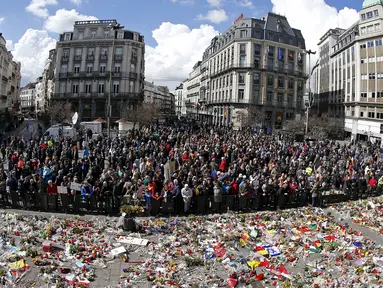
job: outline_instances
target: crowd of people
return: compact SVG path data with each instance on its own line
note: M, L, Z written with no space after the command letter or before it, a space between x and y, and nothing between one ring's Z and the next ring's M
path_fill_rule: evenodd
M70 201L61 201L61 205L67 205L80 198L83 203L95 202L97 206L118 208L124 203L142 202L148 213L156 214L166 210L175 213L222 211L227 209L254 210L273 208L282 209L293 203L300 206L311 205L320 206L321 193L326 190L338 190L349 194L356 191L375 192L383 185L383 159L380 148L374 145L340 144L334 141L296 142L288 135L266 135L250 129L235 131L229 128L199 127L178 123L173 126L155 126L145 127L111 139L86 133L79 134L76 140L68 138L32 140L14 137L5 140L0 150L4 166L0 174L0 191L4 202L16 197L29 199L41 209L41 195L47 195L58 203L63 195Z

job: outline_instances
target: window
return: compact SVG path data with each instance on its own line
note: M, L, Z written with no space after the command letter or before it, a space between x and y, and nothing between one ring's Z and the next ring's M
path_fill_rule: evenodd
M121 68L120 64L116 64L114 68L114 72L116 73L120 73L121 72Z
M64 49L63 52L63 57L69 57L69 53L70 53L69 49Z
M274 76L272 75L268 75L267 78L267 85L270 86L274 86Z
M289 78L288 83L288 88L290 89L294 89L294 79L293 78Z
M368 75L366 74L361 74L361 80L368 80Z
M366 27L362 27L361 29L361 33L362 35L366 33Z
M369 79L372 80L376 78L376 77L375 73L370 73L369 75Z
M239 84L245 84L245 73L239 73Z
M65 93L66 87L66 83L60 83L60 93Z
M272 46L268 46L267 49L268 56L272 58L274 57L274 49L276 49Z
M373 31L374 26L373 25L369 25L368 27L367 25L367 33L372 33Z
M376 23L374 26L374 28L375 32L379 32L381 30L380 25L380 23Z
M233 81L233 74L230 74L230 85L232 85Z
M71 39L71 35L72 34L68 33L66 34L65 35L65 41L70 41Z
M91 32L91 38L94 39L96 38L96 32L97 31L93 30Z
M294 51L290 51L289 49L288 54L288 60L292 62L294 61Z
M98 87L98 93L104 93L105 88L105 84L103 82L99 82Z
M360 49L366 49L366 44L362 44L361 46L360 44Z
M367 41L367 45L370 49L370 47L374 47L374 41L369 41L368 43Z
M282 94L278 94L277 101L278 101L278 105L282 105L284 102L284 95Z
M369 19L373 17L373 12L367 12L366 15L367 19Z
M247 30L240 30L240 38L246 38L247 36Z
M244 98L244 89L239 89L238 92L238 98L239 100L243 100Z
M363 20L367 19L366 18L366 15L365 14L361 14L362 21Z
M119 93L119 82L114 82L113 85L113 93Z
M88 55L92 56L93 54L94 56L94 48L88 48Z
M109 37L109 31L104 31L104 39L108 39Z
M246 55L246 44L240 44L240 54L242 55Z
M285 81L283 77L279 77L278 80L278 88L284 88L285 86L285 82L284 84Z
M80 40L82 40L84 35L85 34L81 31L80 33L79 31L78 38Z
M78 93L78 83L74 83L72 86L72 93Z
M268 91L267 94L267 102L268 104L272 104L273 103L274 93L272 91Z
M259 44L254 44L254 55L260 56L261 54L261 45Z
M105 64L101 64L100 67L99 72L101 73L105 73L106 69L106 68Z
M361 98L367 98L367 92L362 92L361 94Z
M102 55L106 56L108 52L108 48L102 48L101 51L101 55Z
M116 47L115 52L116 55L122 55L123 53L123 48L121 47Z
M134 92L134 81L130 81L130 92Z
M368 112L368 118L375 118L375 113L373 112Z
M80 70L80 66L79 65L75 65L77 66L74 66L74 74L78 74Z
M375 42L375 46L382 46L382 40L376 40Z
M284 59L285 49L281 48L278 48L278 57L279 61L284 61Z
M91 89L92 91L91 85L92 84L88 82L87 84L86 82L85 89L86 94L87 93L91 93L92 92Z
M93 72L93 64L88 64L87 67L87 72L88 74Z
M241 55L240 58L240 67L245 67L246 65L246 55Z
M253 84L255 85L259 85L260 83L260 75L258 73L254 73L253 78Z
M82 48L76 48L75 53L76 56L81 56L82 54Z
M117 36L118 39L123 39L124 37L124 33L123 32L119 32Z
M379 14L378 10L374 10L374 15L375 17L379 16Z

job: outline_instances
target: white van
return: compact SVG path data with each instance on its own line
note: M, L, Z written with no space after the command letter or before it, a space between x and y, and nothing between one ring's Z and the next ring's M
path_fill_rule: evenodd
M59 125L54 125L49 128L43 135L43 138L46 139L51 137L55 138L62 137L69 137L74 138L75 134L75 130L73 127L66 125L68 126L61 125L57 124Z

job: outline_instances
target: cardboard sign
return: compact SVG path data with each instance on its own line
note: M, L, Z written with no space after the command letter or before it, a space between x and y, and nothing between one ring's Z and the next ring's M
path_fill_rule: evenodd
M83 159L84 157L84 150L78 150L78 155L79 159Z
M82 184L72 182L70 188L73 190L77 191L81 191L81 188Z
M58 191L58 194L67 194L68 192L67 187L65 186L59 186L57 187Z
M125 244L129 244L142 246L146 246L149 242L149 240L145 239L138 238L128 237L121 236L118 240L118 242Z

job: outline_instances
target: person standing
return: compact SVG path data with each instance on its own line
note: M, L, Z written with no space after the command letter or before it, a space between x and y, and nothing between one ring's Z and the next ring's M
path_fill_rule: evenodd
M181 194L183 198L184 204L184 212L187 213L189 211L192 197L193 195L192 191L189 186L190 185L186 184L185 185L183 189L182 187Z

